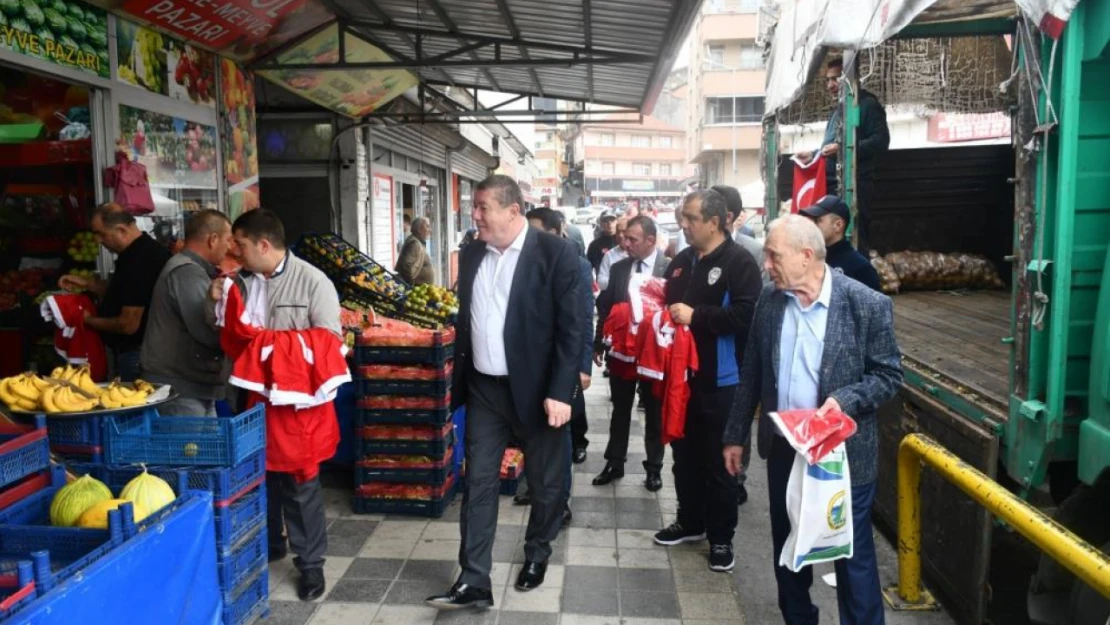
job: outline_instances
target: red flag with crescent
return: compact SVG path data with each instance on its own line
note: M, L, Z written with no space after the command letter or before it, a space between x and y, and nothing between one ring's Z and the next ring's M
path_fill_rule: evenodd
M815 204L817 200L826 195L826 158L819 154L807 164L803 165L796 158L792 159L794 166L794 176L791 212L796 213L801 210Z

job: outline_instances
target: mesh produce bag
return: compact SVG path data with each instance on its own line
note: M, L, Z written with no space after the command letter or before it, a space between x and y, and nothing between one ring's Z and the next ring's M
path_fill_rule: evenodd
M870 254L870 262L878 274L880 279L880 286L883 293L890 294L897 294L901 288L901 284L898 275L890 263L875 251L871 249Z

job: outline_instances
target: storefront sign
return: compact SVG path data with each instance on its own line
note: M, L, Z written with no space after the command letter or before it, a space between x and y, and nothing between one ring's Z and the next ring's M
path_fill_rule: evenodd
M228 189L228 207L232 219L259 206L257 131L253 77L230 59L221 59L221 82L220 89L223 99L220 116L224 171Z
M368 115L418 83L417 77L407 70L310 70L284 69L259 71L259 75L286 88L300 96L339 113L356 119ZM275 58L276 62L290 64L331 63L339 61L339 28L332 25ZM347 62L387 62L392 59L378 48L347 32L345 42Z
M216 100L216 79L214 55L196 46L185 43L125 20L116 19L117 48L117 78L123 82L180 100L214 107Z
M654 189L654 184L652 180L622 180L622 189L628 191L650 191Z
M1009 116L1003 113L979 114L953 114L939 113L929 119L928 132L928 141L938 143L976 141L1009 137L1011 133L1011 120Z
M108 64L108 38L106 13L101 9L76 0L0 0L0 47L34 57L50 61L58 65L77 69L106 78L110 75Z
M243 60L253 58L288 42L333 18L319 0L89 0L94 4L226 56Z

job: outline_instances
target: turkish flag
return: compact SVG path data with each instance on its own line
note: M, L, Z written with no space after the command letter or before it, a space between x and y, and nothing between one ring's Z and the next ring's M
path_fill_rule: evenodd
M791 212L796 213L803 209L815 204L817 200L825 196L827 187L826 180L826 161L823 155L819 154L806 165L801 164L796 157L792 159L794 163L794 179Z

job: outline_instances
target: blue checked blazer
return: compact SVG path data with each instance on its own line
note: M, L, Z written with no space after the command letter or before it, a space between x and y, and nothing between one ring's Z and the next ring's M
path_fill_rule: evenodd
M831 396L837 400L842 410L857 422L857 432L846 443L853 485L869 484L877 478L878 431L877 412L881 405L895 396L902 383L901 355L894 336L892 300L888 297L834 270L822 361L818 378L820 403ZM726 445L740 445L749 437L757 406L762 413L758 435L758 450L761 457L766 458L772 441L774 424L765 414L777 410L778 395L779 345L788 296L772 285L765 288L757 305L741 369L741 378L723 439Z

